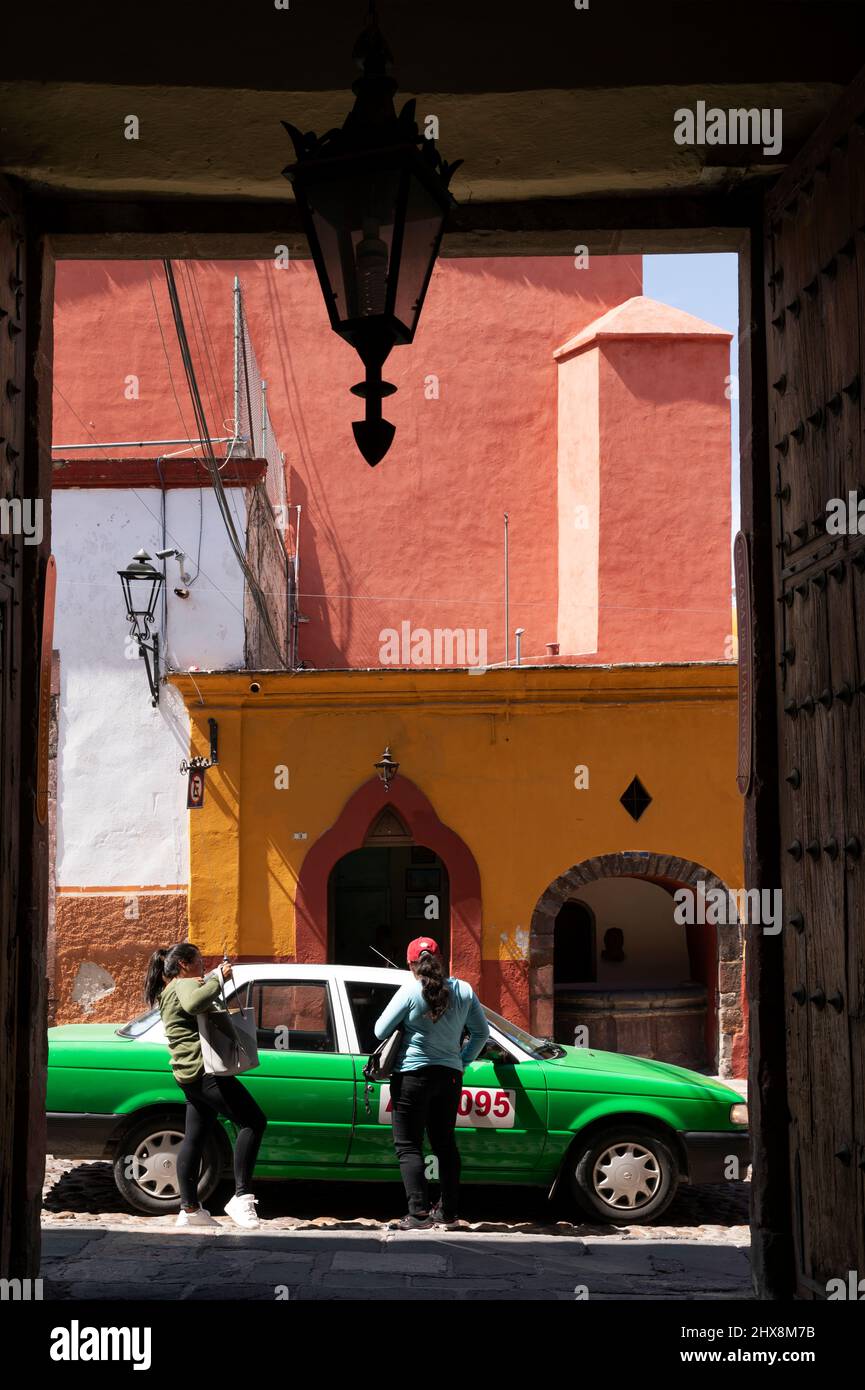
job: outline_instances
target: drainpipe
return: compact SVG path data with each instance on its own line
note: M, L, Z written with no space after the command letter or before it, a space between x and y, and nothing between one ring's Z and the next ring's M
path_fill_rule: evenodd
M239 277L235 275L233 292L234 302L234 426L235 448L240 434L240 336L241 314L240 286ZM252 428L253 421L249 421Z
M520 627L515 630L515 664L519 667L521 663L521 639L524 632L524 629Z
M300 533L302 504L296 504L297 517L295 539L294 570L295 601L294 606L294 667L297 668L298 664L299 632L299 575L300 563L299 559L300 549Z

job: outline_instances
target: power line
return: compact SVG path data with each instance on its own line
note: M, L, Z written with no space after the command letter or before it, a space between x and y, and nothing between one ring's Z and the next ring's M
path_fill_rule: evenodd
M187 302L198 325L198 334L202 346L200 351L205 367L205 382L208 372L216 398L216 407L214 407L210 386L206 386L212 412L225 420L225 395L223 385L217 369L213 344L200 296L191 267L188 263L181 263L183 272L184 285Z
M191 356L171 261L164 258L163 263L175 326L199 435L207 443L204 461L211 475L214 491L232 549L246 579L255 606L275 653L280 660L284 659L272 626L263 591L247 560L245 551L240 542L227 501L219 468L210 443L209 431Z
M243 619L243 613L225 592L206 572L199 568L198 573L202 574L233 610ZM58 395L86 432L89 428L55 382L54 389ZM132 494L148 514L161 528L162 520L147 504L137 491L131 487L127 490ZM177 548L181 548L179 539L166 529L165 535L174 542ZM105 453L105 446L94 441L92 447Z
M159 333L168 370L170 385L180 418L182 428L192 448L191 436L186 424L174 381L170 357L168 351L151 277L148 273L148 285L153 303ZM197 440L198 446L202 444L202 440Z
M498 598L488 598L474 596L448 597L418 593L410 595L362 595L346 593L299 591L298 598L359 602L418 604L445 604L481 607L488 605L493 606L499 602ZM596 606L599 611L630 612L635 613L684 613L729 614L729 607L701 606L621 605L600 603ZM549 600L543 599L520 599L519 608L538 607L550 608ZM577 602L573 607L594 612L595 605Z

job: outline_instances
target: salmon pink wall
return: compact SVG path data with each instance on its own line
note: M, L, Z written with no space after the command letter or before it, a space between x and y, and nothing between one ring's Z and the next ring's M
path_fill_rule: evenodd
M285 452L290 501L303 504L300 541L301 656L310 666L329 667L379 665L382 629L487 629L487 660L503 659L503 511L510 514L511 627L524 626L523 654L540 655L557 634L556 345L641 289L641 257L596 258L588 269L575 270L572 257L442 259L435 269L415 343L392 353L384 374L400 388L384 405L397 430L395 444L377 469L370 469L355 448L350 426L363 407L347 388L363 377L358 357L330 329L311 262L297 260L282 270L267 262L175 263L179 291L211 430L223 434L232 415L232 283L237 273L279 443ZM160 266L157 262L60 262L57 273L55 443L186 437L195 430Z
M637 295L614 309L554 352L559 369L559 639L562 659L608 663L716 660L732 658L730 447L728 383L730 334L680 310Z
M400 387L385 409L397 427L396 444L374 471L356 451L350 429L362 406L347 388L362 376L358 358L330 329L310 262L177 263L175 274L212 434L230 434L232 415L232 285L237 273L279 443L284 451L290 502L301 506L300 558L300 657L311 667L347 667L435 663L435 630L464 630L479 663L503 660L503 512L510 517L510 627L524 627L523 660L545 658L546 643L559 641L561 661L621 662L719 659L730 654L730 404L725 395L729 334L640 295L640 257L594 259L590 269L576 271L570 258L443 260L436 267L415 344L392 352L385 375ZM185 438L195 429L160 266L151 262L60 262L57 274L55 444ZM383 646L382 633L424 633L427 644ZM130 455L133 449L93 449L94 456ZM444 654L437 664L465 664Z
M598 660L606 662L712 659L723 659L732 626L730 538L731 529L729 403L724 393L729 360L729 336L661 341L647 336L604 343L600 365L600 430L601 514L599 580L602 606Z

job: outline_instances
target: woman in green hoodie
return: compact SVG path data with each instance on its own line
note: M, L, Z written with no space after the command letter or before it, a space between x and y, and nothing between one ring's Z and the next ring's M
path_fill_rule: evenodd
M196 1015L219 1007L220 974L204 979L204 965L199 949L190 943L181 943L154 951L149 962L145 984L145 997L151 1008L158 1003L169 1047L173 1075L186 1100L185 1136L178 1152L177 1171L182 1204L176 1223L179 1227L218 1225L200 1204L197 1195L201 1162L206 1142L220 1113L226 1115L238 1131L234 1150L235 1194L224 1209L236 1224L250 1230L260 1225L250 1184L266 1121L264 1113L237 1077L221 1077L205 1074ZM220 969L223 980L231 976L231 965L226 959Z

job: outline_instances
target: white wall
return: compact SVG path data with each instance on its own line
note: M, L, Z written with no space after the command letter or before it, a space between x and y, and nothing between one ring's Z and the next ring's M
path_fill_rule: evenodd
M597 880L581 888L573 897L591 907L596 919L597 985L610 989L668 987L687 983L691 977L685 928L673 920L674 902L672 895L658 885L640 879L616 876ZM626 959L622 962L609 962L602 959L604 933L611 928L620 928L624 934L623 947Z
M212 669L241 668L244 656L243 579L217 511L215 498L208 489L174 489L166 493L165 540L162 525L162 492L146 489L56 489L52 505L53 550L58 574L54 644L60 655L56 880L66 887L182 884L188 882L187 781L177 770L189 751L188 717L176 690L161 685L159 706L152 708L144 664L130 640L118 571L143 547L155 559L155 551L173 545L186 552L185 568L195 575L202 516L201 573L184 601L171 592L181 584L176 560L166 561L166 623L157 607L163 669ZM245 538L246 516L242 490L227 490L241 542Z

